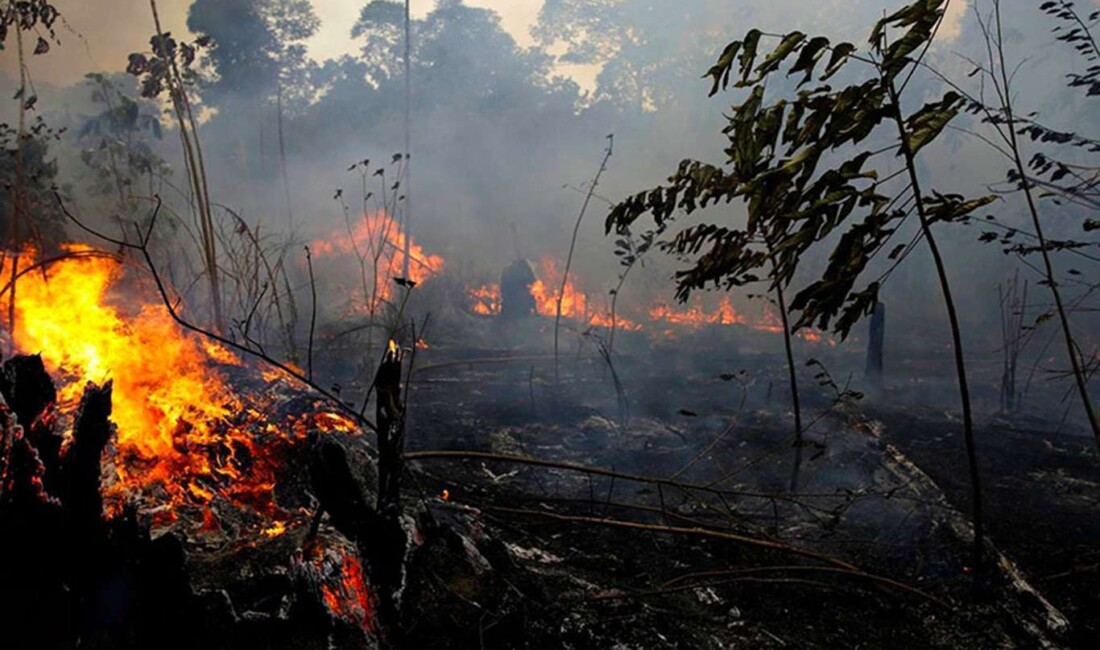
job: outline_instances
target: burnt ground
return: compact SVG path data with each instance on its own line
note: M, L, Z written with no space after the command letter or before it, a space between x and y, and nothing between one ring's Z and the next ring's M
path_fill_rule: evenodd
M1074 624L1071 644L1082 648L1092 646L1100 635L1100 490L1100 467L1091 438L1084 435L1054 435L1050 423L1024 417L1012 420L990 416L979 421L978 439L989 534L1004 550L1032 575L1034 583ZM916 409L870 409L875 415L890 423L886 437L897 442L915 462L923 468L961 509L969 507L969 486L961 446L961 427L959 422Z
M406 478L400 518L404 560L381 554L388 532L371 511L377 490L370 436L351 430L310 429L287 448L274 490L289 519L275 529L218 497L204 509L181 505L178 520L162 521L140 502L108 522L97 515L98 471L52 500L35 489L44 466L28 454L27 496L4 514L26 534L7 534L1 571L23 581L0 580L0 630L33 630L37 636L8 636L18 648L377 648L382 617L377 576L403 566L402 607L382 628L411 648L977 648L1092 648L1099 628L1096 503L1100 500L1100 467L1088 438L1069 421L1037 409L1010 417L982 415L978 427L990 543L975 565L961 430L934 372L892 377L885 391L864 400L850 391L861 358L836 348L800 344L799 357L821 359L800 372L807 432L795 489L791 489L794 449L782 358L764 352L773 342L760 333L723 330L657 343L621 336L613 367L588 345L567 338L557 373L546 346L518 345L492 335L493 347L441 341L417 355L410 383ZM353 352L319 360L350 401L364 390ZM286 384L275 417L309 412L317 399ZM82 411L98 443L109 441L107 410ZM991 381L978 373L978 412L990 414ZM8 386L5 395L17 415L27 395ZM1035 405L1060 404L1054 392L1030 398ZM98 467L99 454L89 452L75 469ZM3 435L26 449L8 417Z
M796 503L731 495L725 510L681 491L550 468L536 468L484 459L426 459L415 462L422 497L436 502L445 489L451 499L443 508L475 508L538 584L520 592L541 594L513 647L725 648L730 647L1040 647L993 578L974 581L967 541L956 528L970 510L960 423L945 409L885 395L838 407L835 388L818 386L809 370L804 407L813 426L805 452L801 493L816 495ZM610 370L595 355L571 354L562 364L560 385L555 391L553 362L540 352L515 348L439 348L422 355L410 398L409 450L476 450L581 463L649 477L670 477L698 486L725 477L720 486L753 494L784 495L791 470L790 425L781 358L752 352L752 341L721 353L690 353L691 341L621 355L614 368L628 391L629 416L624 425ZM1090 647L1098 628L1100 521L1093 516L1100 493L1100 467L1087 439L1054 420L981 417L979 427L989 535L1023 576L1071 620L1070 631L1047 639L1053 647ZM950 603L949 607L856 577L763 569L792 565L791 555L724 540L607 526L606 520L737 532L842 557L865 570L913 585ZM840 352L822 351L829 370L846 366ZM921 468L913 479L890 453ZM493 612L486 612L478 627L493 626Z

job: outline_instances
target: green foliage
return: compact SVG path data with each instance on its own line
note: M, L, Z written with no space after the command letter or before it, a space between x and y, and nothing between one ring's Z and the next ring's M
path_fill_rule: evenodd
M39 116L28 129L20 147L18 130L6 124L0 124L0 230L6 246L20 245L28 242L47 249L64 240L64 218L54 197L58 168L56 160L49 158L49 143L60 139L63 133L51 129ZM16 201L19 201L23 216L17 242L11 242L12 224L17 210Z
M934 141L964 106L961 96L950 92L904 119L905 143L898 141L896 119L901 111L896 95L896 78L913 65L912 57L929 43L942 16L943 0L920 0L878 21L871 34L869 53L861 54L854 45L794 32L781 36L774 49L761 51L760 42L767 37L756 29L727 46L705 76L712 80L712 94L731 87L747 89L748 96L731 110L723 134L727 139L725 167L685 159L666 185L627 198L611 210L605 228L622 232L648 213L662 232L682 213L691 214L710 205L738 202L745 206L748 220L742 229L707 223L680 231L664 247L665 251L692 260L694 265L677 273L677 296L685 301L693 291L711 287L733 288L766 277L772 285L784 289L804 266L810 249L827 239L835 242L824 270L795 296L790 308L800 313L796 328L813 324L846 337L852 326L874 306L880 286L878 280L856 287L872 260L887 246L900 223L909 213L903 196L912 190L908 185L888 196L895 185L882 181L874 163L887 154L915 154ZM931 221L958 221L992 201L934 194L927 206ZM865 79L837 89L826 83L854 62L860 62ZM769 101L765 86L781 85L783 76L801 78L791 94ZM892 138L894 145L874 151L863 148L870 139Z
M152 102L130 96L124 89L125 80L115 79L99 73L85 75L93 103L103 108L100 113L85 118L76 135L81 147L81 160L91 170L92 193L102 195L116 194L120 207L129 212L136 207L130 198L133 193L141 191L140 184L169 174L171 170L150 144L150 140L160 140L163 136L159 112Z
M37 33L37 39L34 54L44 54L50 50L49 42L40 35L43 29L50 39L56 41L55 25L61 14L49 0L23 0L19 2L9 2L0 12L0 50L4 49L10 29L14 27L29 32Z
M141 83L140 95L147 99L157 98L167 91L174 102L185 102L183 84L192 85L197 81L197 74L193 68L199 49L209 45L209 40L201 37L192 43L178 41L167 32L163 34L154 34L150 39L151 53L131 53L128 58L127 73L139 79ZM173 82L173 68L178 68L180 76L179 83Z

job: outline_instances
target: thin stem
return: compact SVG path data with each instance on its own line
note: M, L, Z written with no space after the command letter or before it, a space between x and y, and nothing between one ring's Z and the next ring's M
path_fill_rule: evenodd
M933 258L949 321L963 417L964 433L971 487L971 501L974 530L973 560L976 569L980 567L984 540L984 526L981 484L974 435L969 386L967 377L960 325L956 308L942 255L936 240L932 233L930 220L925 208L921 186L917 171L915 154L912 149L904 121L900 100L893 79L883 76L890 96L891 107L915 199L915 206L926 243Z
M312 254L308 245L305 249L312 299L311 318L308 338L307 357L307 375L310 381L313 381L313 358L314 340L317 316L317 293L312 261Z
M1099 451L1100 447L1100 420L1092 403L1077 346L1071 330L1069 319L1055 274L1051 258L1030 183L1026 179L1025 169L1015 128L1015 118L1011 95L1011 85L1005 66L1005 58L1000 0L993 0L996 32L996 51L999 62L1002 105L1005 117L1007 135L1009 139L1013 162L1022 180L1022 187L1042 257L1045 279L1054 301L1067 353L1071 366L1077 390Z
M561 285L557 298L554 333L554 354L555 388L560 381L559 352L560 324L562 313L562 306L580 227L590 202L594 194L602 175L607 168L607 164L613 152L613 135L608 135L608 146L599 168L589 188L574 227Z

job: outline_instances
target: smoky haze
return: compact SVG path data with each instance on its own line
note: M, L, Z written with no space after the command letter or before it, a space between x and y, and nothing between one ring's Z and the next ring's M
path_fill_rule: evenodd
M607 204L663 181L684 157L722 163L724 113L743 96L736 91L707 98L709 83L701 78L725 45L754 27L773 33L799 30L863 44L873 22L902 3L885 0L838 0L810 3L799 0L623 0L595 3L567 0L521 3L440 1L420 4L414 10L411 123L413 172L411 194L416 242L471 277L495 278L514 256L510 224L515 224L522 256L564 258L587 183L594 176L611 133L615 151L580 233L576 266L582 286L602 305L619 272L611 241L602 233ZM177 35L209 35L213 40L195 66L202 76L194 91L204 116L200 130L214 200L269 231L291 231L302 241L339 237L346 225L338 195L357 213L363 181L349 166L369 158L375 170L403 150L404 81L401 72L399 6L391 3L164 0L159 4L167 26ZM68 134L53 146L61 180L84 215L112 214L112 198L90 190L97 180L82 155L81 127L103 107L92 103L92 87L76 80L87 71L119 72L130 52L147 50L152 22L146 2L112 2L109 21L99 2L58 2L66 18L59 45L32 61L32 72L39 77L40 112L54 127L68 127ZM1059 73L1077 65L1065 46L1055 43L1037 3L1017 2L1006 13L1012 57L1026 60L1016 81L1021 108L1042 112L1053 125L1095 132L1098 120L1080 95L1067 90ZM961 278L966 320L988 325L997 321L995 286L1019 266L997 248L979 245L975 228L947 226L952 273ZM972 194L1004 180L1007 164L978 139L954 130L925 154L923 163L933 188ZM883 294L899 319L920 329L943 318L931 266L919 251L893 275ZM973 3L956 0L928 57L929 64L965 84L971 68L963 56L981 56ZM163 197L181 213L188 212L179 141L166 115L160 137L149 144L171 169L159 182ZM679 263L655 253L623 291L624 302L672 297L671 273ZM931 74L918 74L913 81L913 108L943 92ZM739 223L744 211L737 205L709 209L700 218ZM995 207L1007 223L1024 223L1019 201L1008 200ZM11 51L4 56L7 95L15 90ZM273 6L291 9L282 29L273 29ZM118 88L135 93L134 80L116 73ZM808 267L821 269L829 251L823 246ZM996 344L982 336L974 349L991 353ZM379 179L370 175L367 190L379 192Z

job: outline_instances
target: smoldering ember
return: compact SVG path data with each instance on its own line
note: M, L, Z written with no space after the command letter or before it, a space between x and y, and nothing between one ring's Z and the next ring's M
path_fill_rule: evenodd
M1097 648L1100 618L1100 0L2 0L0 6L0 462L0 649L356 649Z

